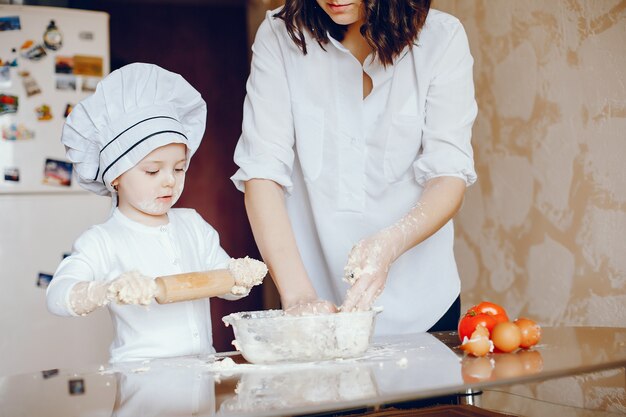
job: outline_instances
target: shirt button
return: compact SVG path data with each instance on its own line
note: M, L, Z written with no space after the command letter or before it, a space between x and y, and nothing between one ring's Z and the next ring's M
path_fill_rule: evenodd
M179 262L178 259L174 259L172 262L173 265L178 265Z
M193 332L192 335L194 338L198 338L199 337L199 333L197 332Z
M167 231L167 227L165 226L161 226L160 229L161 232L165 232Z

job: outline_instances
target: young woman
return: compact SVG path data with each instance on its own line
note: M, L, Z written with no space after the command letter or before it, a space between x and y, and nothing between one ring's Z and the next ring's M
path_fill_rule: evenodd
M472 76L473 61L463 27L456 18L430 8L429 0L287 0L282 9L268 13L256 36L244 110L243 131L234 155L240 168L231 180L244 192L247 211L257 244L278 288L284 308L293 312L333 311L337 304L342 311L369 309L374 301L385 309L378 317L377 334L403 333L456 328L460 307L460 282L453 253L453 217L461 205L466 187L476 180L470 137L477 111Z

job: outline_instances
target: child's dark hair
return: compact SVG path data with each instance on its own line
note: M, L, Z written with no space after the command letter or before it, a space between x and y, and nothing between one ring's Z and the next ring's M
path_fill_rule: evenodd
M363 0L365 17L360 31L374 51L376 57L385 65L391 64L394 58L398 56L405 46L414 44L425 22L430 6L431 0ZM315 0L286 0L284 7L273 16L284 20L291 39L307 55L307 48L302 29L308 30L316 41L323 47L329 41L328 34L339 41L343 40L347 26L335 24L324 10L320 8Z

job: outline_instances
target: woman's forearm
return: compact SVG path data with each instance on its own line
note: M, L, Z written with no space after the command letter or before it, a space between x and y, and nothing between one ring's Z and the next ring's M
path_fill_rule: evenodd
M245 183L245 204L254 237L261 254L278 289L284 310L297 304L317 300L317 295L310 281L301 258L285 205L284 192L281 186L271 180L261 179L251 179Z
M341 307L342 311L367 310L384 289L390 266L402 254L420 243L440 229L451 219L461 206L466 186L463 180L453 177L438 177L428 182L418 202L408 213L395 223L358 242L350 252L347 263L344 269L344 276L351 286Z
M387 229L391 233L395 235L395 259L405 252L422 242L443 227L459 210L463 201L466 185L462 178L441 176L431 179L427 183L419 201L404 217Z
M385 276L391 264L404 253L425 240L440 229L456 214L462 203L466 185L464 181L455 177L437 177L428 182L419 200L405 215L393 224L363 239L353 247L344 270L345 277L351 284L363 274L381 273Z

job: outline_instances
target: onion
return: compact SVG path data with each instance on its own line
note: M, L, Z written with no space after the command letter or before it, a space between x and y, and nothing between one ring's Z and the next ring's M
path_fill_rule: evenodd
M521 339L521 332L517 325L511 322L503 322L497 324L492 331L491 338L496 348L503 352L512 352L520 347Z
M460 347L463 350L467 353L479 357L484 356L489 352L493 351L493 344L489 338L489 333L487 329L482 325L478 325L476 329L472 334L470 339L465 338L465 339Z
M541 335L541 327L534 321L530 319L524 318L519 318L514 322L520 330L521 334L521 339L520 346L527 349L535 345L539 342Z

